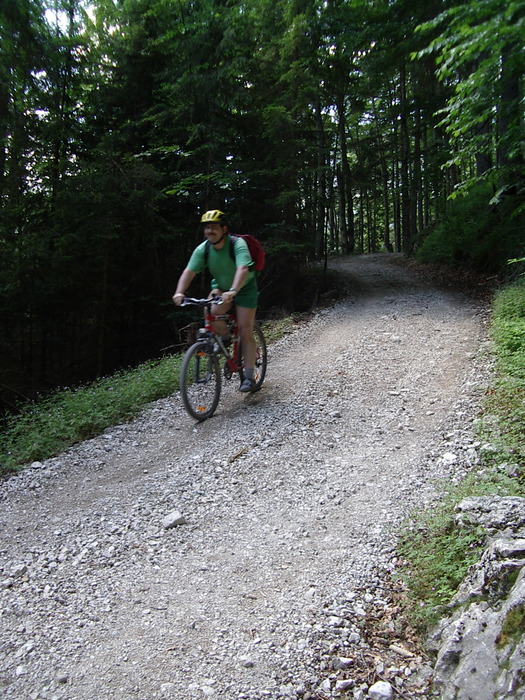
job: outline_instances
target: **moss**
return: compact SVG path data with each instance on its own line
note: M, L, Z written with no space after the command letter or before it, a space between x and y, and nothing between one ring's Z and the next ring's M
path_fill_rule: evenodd
M525 633L525 603L520 603L509 610L503 623L501 632L496 641L498 649L502 649L509 644L514 642Z

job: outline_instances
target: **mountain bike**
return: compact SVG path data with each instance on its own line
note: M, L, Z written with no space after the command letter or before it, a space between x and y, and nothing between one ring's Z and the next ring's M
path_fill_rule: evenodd
M234 308L228 313L220 315L211 313L212 304L220 305L223 300L219 297L200 299L186 297L180 306L193 305L204 309L204 326L200 328L197 341L186 351L181 368L180 388L183 404L189 415L200 422L212 416L219 402L222 386L222 376L229 380L237 373L242 382L244 378L243 352ZM256 346L256 356L253 392L260 390L266 373L267 363L267 350L264 335L259 323L255 321L253 335ZM231 340L231 344L226 344L223 338L214 331L213 323L218 320L224 320L227 324ZM222 371L220 361L223 357L224 361Z

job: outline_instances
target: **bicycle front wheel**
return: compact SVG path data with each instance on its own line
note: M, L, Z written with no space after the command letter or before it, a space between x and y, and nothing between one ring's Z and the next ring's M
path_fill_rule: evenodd
M266 374L267 364L267 350L265 338L261 327L258 321L254 322L253 337L256 347L256 355L254 377L255 385L253 391L258 391L261 387ZM241 384L244 379L244 361L242 357L242 344L239 342L239 351L241 358L239 363L240 369L240 376Z
M221 377L219 361L216 355L207 351L205 343L197 342L188 349L182 363L180 379L180 390L183 403L189 415L199 421L203 421L211 416L217 407L219 401L221 389Z

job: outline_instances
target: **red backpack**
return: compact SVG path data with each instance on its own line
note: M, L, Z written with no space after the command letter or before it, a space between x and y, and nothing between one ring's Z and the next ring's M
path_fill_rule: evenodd
M265 252L260 242L253 236L249 234L239 235L230 234L230 256L235 262L235 254L234 249L235 243L235 239L240 238L244 239L247 244L251 258L254 264L253 267L256 272L260 271L264 268L265 262ZM210 241L207 240L205 250L205 262L207 265L208 253L210 245Z

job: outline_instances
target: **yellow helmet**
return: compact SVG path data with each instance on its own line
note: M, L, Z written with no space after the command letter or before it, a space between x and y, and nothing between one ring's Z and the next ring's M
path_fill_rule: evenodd
M219 223L224 225L226 220L226 214L219 210L209 210L202 215L201 220L200 218L201 223Z

